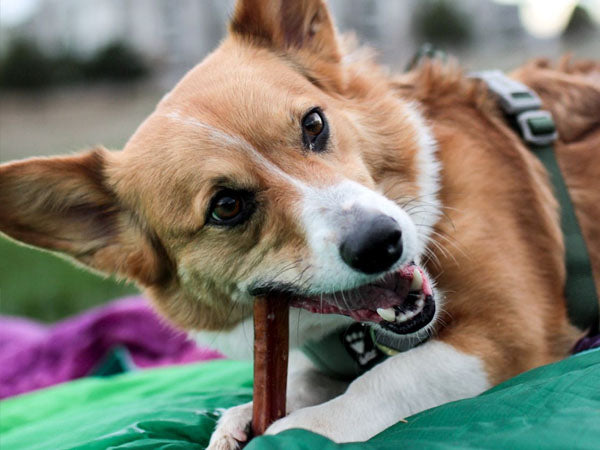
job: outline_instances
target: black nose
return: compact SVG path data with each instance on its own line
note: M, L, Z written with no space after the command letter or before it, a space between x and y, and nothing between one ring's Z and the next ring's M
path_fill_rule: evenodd
M394 219L385 215L376 215L361 220L345 238L339 248L341 257L348 265L354 269L367 274L373 274L387 270L400 258L403 249L401 228Z

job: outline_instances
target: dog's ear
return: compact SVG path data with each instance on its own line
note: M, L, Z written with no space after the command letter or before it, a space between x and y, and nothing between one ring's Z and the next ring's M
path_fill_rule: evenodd
M341 57L333 21L323 0L238 0L230 27L230 32L276 48L281 51L308 51L315 57L333 63L339 63Z
M170 271L162 248L156 239L131 212L121 205L105 178L108 150L97 149L72 156L45 158L36 158L0 165L0 231L17 240L38 247L63 253L94 269L136 280L145 286L163 282Z

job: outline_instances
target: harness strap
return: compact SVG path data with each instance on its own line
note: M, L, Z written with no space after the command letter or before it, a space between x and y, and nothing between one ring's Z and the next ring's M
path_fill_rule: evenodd
M561 207L561 226L565 242L566 256L566 269L567 275L565 289L568 313L573 324L583 329L591 327L594 331L598 331L598 322L599 312L596 288L587 246L584 240L567 187L557 162L553 146L538 147L535 152L550 174L557 198Z
M574 206L557 160L553 145L558 136L553 118L549 111L542 110L542 102L535 92L523 84L507 77L501 71L484 71L471 74L472 77L481 79L498 98L500 106L514 127L518 129L523 139L545 167L550 177L561 212L561 227L564 237L566 253L565 262L567 275L565 289L568 313L572 323L583 329L592 327L592 331L598 331L599 305L589 253L577 219Z

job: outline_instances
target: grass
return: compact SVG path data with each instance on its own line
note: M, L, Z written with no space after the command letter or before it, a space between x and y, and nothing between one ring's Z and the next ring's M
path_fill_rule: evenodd
M2 107L0 111L0 162L32 156L69 153L101 143L112 149L121 149L128 137L151 111L162 94L162 90L145 85L129 85L117 89L106 86L92 88L86 85L80 87L28 93L7 91L2 93ZM0 314L28 316L47 322L55 321L118 297L137 292L133 286L106 279L86 271L52 254L21 246L0 237Z
M135 286L102 277L87 271L49 252L44 252L19 245L0 236L0 314L27 316L46 322L55 321L115 298L138 292Z

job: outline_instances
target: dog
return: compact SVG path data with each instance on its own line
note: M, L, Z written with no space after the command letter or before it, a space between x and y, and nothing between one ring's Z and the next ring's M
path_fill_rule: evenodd
M233 357L251 356L253 297L270 292L285 294L292 304L290 342L295 349L361 322L383 337L419 346L391 355L353 379L329 376L315 366L313 360L294 350L291 355L287 406L289 414L271 425L267 433L302 427L341 442L365 440L411 414L451 401L473 396L523 371L564 358L583 332L569 323L565 301L564 243L559 224L558 205L542 165L507 123L483 82L466 77L454 62L425 61L410 72L393 76L376 64L370 52L337 33L324 1L238 0L226 39L167 94L120 152L97 148L74 155L10 162L0 167L0 230L14 240L64 254L91 269L126 277L142 287L165 318ZM596 274L600 274L600 225L598 219L600 164L600 144L600 64L567 62L557 67L536 61L512 74L536 91L556 120L560 138L555 148L573 198ZM250 438L251 403L225 411L209 443L212 449L237 448Z

